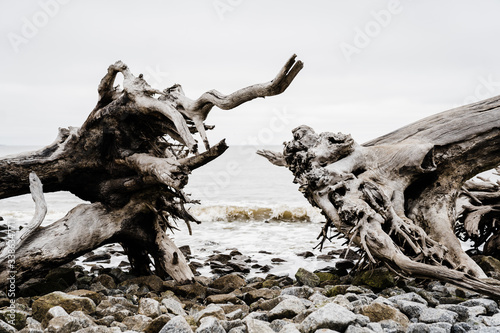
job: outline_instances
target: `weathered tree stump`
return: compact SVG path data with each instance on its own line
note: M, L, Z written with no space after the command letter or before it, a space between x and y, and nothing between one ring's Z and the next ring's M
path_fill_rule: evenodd
M301 126L293 130L293 140L285 143L283 154L260 150L259 154L267 158L274 164L287 167L295 176L294 182L300 184L300 189L311 203L321 209L327 218L327 222L320 236L323 242L330 237L330 229L334 228L363 250L369 262L381 261L400 272L420 277L430 277L495 296L500 298L500 289L495 281L487 280L484 272L463 250L454 232L454 225L463 209L457 210L457 200L464 187L470 186L467 180L481 172L495 167L500 164L500 96L451 110L424 119L361 145L357 144L349 135L329 133L316 134L309 126ZM498 213L498 206L478 209L487 209L491 213Z
M133 270L140 274L152 274L150 263L154 268L154 273L162 277L168 275L181 283L193 281L193 275L183 255L165 233L168 228L174 228L177 220L199 222L184 209L184 204L192 202L183 191L191 171L220 156L227 148L224 140L211 147L205 131L214 127L203 124L213 106L228 110L256 98L280 94L287 88L304 65L293 55L272 81L247 87L228 95L212 90L193 101L185 96L181 86L177 84L162 91L154 89L141 76L135 77L126 65L119 61L109 67L98 88L99 96L97 105L81 127L61 128L55 142L39 151L0 159L0 199L30 193L30 173L33 192L37 205L36 216L28 227L16 240L15 267L10 266L8 249L4 249L0 256L0 284L6 284L9 271L16 271L16 281L21 282L74 259L81 255L107 243L121 243L126 252ZM46 227L40 227L46 212L41 184L46 192L68 191L91 203L77 206L63 218ZM193 133L200 133L206 150L200 154ZM123 90L113 86L117 73L124 76Z

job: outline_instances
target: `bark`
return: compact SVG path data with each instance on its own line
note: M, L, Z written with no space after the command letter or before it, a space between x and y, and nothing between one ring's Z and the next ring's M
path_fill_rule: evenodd
M99 98L96 106L81 127L61 128L55 142L38 151L0 158L0 199L30 193L29 179L33 183L31 191L37 202L35 218L16 240L16 258L15 267L10 266L7 247L0 254L0 283L6 284L8 271L17 271L16 280L19 283L31 277L45 274L49 269L71 261L81 255L107 243L121 243L128 255L134 271L143 274L153 272L163 277L170 276L181 283L193 281L193 275L182 254L165 233L167 229L173 229L177 220L186 221L191 232L190 222L200 223L186 211L184 204L194 202L183 191L191 171L202 166L221 155L227 148L224 140L213 146L209 144L206 131L214 127L203 124L213 106L228 110L253 99L280 94L287 88L304 65L293 55L272 81L243 88L227 96L212 89L194 101L185 96L179 84L161 91L153 88L140 75L136 77L124 63L119 61L109 67L98 87ZM63 218L46 227L40 226L46 211L41 188L42 183L46 192L67 190L90 203L76 207ZM123 89L113 86L118 72L124 76ZM200 135L206 150L199 154L195 133Z
M321 208L328 221L321 233L322 243L330 237L330 229L335 228L365 252L367 260L374 263L380 261L407 274L444 280L500 298L500 289L494 281L487 280L483 271L462 249L453 228L458 216L456 208L457 199L466 181L478 173L500 165L500 96L491 99L454 109L426 118L362 145L357 144L349 135L329 133L318 134L305 125L293 130L293 140L286 143L282 154L265 151L258 152L277 165L286 166L295 174L295 182L301 184L300 189L312 204Z

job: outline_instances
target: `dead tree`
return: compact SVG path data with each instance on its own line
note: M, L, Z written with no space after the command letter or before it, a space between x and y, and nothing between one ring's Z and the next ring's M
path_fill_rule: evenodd
M480 253L500 259L500 179L494 182L489 179L479 176L476 178L466 181L464 185L457 201L457 221L455 225L455 232L459 239L463 241L471 240L473 243L473 253ZM497 167L493 175L500 176L500 167ZM478 250L482 245L483 251Z
M294 182L300 184L300 190L311 203L321 209L328 220L320 235L322 242L328 239L332 228L341 233L363 250L370 262L384 262L392 268L409 275L443 280L500 298L500 288L492 281L486 281L486 275L476 263L464 252L454 232L454 225L460 211L456 210L457 199L463 188L468 186L467 180L481 172L495 167L500 164L500 96L451 110L421 120L362 145L357 144L349 135L330 133L317 134L309 126L301 126L293 130L293 140L286 143L282 154L263 150L259 152L274 164L287 167L295 176Z
M21 282L36 275L42 275L52 268L71 261L81 255L107 243L121 243L134 271L139 274L151 274L151 263L154 267L154 273L162 277L168 275L182 283L193 281L193 275L181 253L164 231L174 228L178 220L186 221L191 232L189 222L199 222L185 210L184 204L194 202L183 191L191 171L215 159L227 149L224 140L211 147L205 131L214 127L203 124L213 106L228 110L252 99L280 94L287 88L304 65L293 55L272 81L247 87L226 95L214 90L208 91L195 100L188 99L178 84L162 91L151 88L141 75L135 77L126 65L119 61L109 67L98 88L99 98L95 108L81 127L61 128L55 142L38 151L0 159L0 199L30 193L30 180L37 208L33 222L9 245L15 245L15 267L9 260L9 247L4 248L0 255L0 283L5 284L10 271L16 271L16 281ZM41 183L46 192L68 191L91 203L77 206L63 218L46 227L40 226L46 212ZM200 154L193 133L200 133L206 150ZM113 86L118 72L124 76L123 89Z

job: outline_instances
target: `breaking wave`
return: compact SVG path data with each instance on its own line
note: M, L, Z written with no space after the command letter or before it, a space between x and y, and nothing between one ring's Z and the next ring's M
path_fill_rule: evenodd
M325 219L318 208L311 207L279 205L269 207L215 204L215 205L192 206L189 210L192 215L201 221L228 221L226 222L240 221L287 222L323 222Z

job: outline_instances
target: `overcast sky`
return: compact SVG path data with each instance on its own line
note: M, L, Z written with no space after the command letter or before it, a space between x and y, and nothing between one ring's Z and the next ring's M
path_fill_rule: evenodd
M382 1L202 0L180 1L2 0L0 4L1 39L0 46L0 145L47 145L57 136L57 127L80 126L96 104L97 86L110 64L121 58L135 74L143 73L152 86L161 89L180 82L188 96L195 98L205 91L213 89L228 93L251 84L269 81L294 52L306 66L283 95L252 101L231 111L213 110L206 123L216 125L216 129L208 133L211 143L225 137L230 145L247 143L260 144L278 144L290 138L290 130L301 124L308 124L317 130L350 133L361 143L431 114L500 93L500 19L500 1Z

